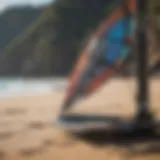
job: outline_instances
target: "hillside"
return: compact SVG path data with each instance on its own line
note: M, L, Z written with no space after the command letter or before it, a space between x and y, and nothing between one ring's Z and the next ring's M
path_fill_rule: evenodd
M56 0L40 17L21 34L12 41L5 49L3 55L0 59L2 60L1 65L1 75L13 75L34 76L38 76L67 75L70 71L85 41L90 34L96 27L99 23L107 14L111 8L110 1L103 0L95 1L85 0ZM155 43L159 37L157 33L159 33L159 28L155 27L157 28L152 29L153 44L151 48L155 49L157 45ZM155 4L156 2L160 2L156 0L149 5L150 15L151 16L155 17L155 12L156 10L156 18L157 16L157 11L159 11L159 8L155 10ZM156 21L150 23L152 28L154 26L158 26ZM115 2L115 0L111 2Z
M0 15L0 36L1 34L0 43L0 50L2 51L7 44L11 42L18 34L22 33L27 26L35 21L40 15L44 10L44 8L35 8L30 6L26 6L22 7L22 6L20 7L12 7L7 9L2 13Z

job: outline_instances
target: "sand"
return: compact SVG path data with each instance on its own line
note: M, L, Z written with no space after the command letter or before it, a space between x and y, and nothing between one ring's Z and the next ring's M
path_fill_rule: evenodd
M64 96L64 91L57 91L52 94L46 95L27 97L20 97L4 99L0 99L0 160L66 160L77 160L87 159L96 160L107 160L105 159L114 160L160 160L160 142L156 139L151 139L139 141L122 139L121 142L117 141L115 137L109 138L103 145L101 144L92 143L70 136L61 130L54 127L52 123L57 117L60 111L60 107ZM91 97L77 104L75 109L71 112L90 114L96 113L103 114L118 115L124 117L130 117L134 115L136 107L135 101L136 86L134 81L129 79L130 80L112 80L102 89ZM150 81L150 88L151 94L150 101L152 109L156 116L156 118L160 118L160 79L155 78Z

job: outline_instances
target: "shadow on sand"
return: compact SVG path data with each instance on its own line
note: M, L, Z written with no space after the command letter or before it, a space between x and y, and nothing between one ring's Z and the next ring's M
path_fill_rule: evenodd
M119 147L125 149L133 156L143 155L148 154L160 154L160 134L158 133L147 131L135 131L131 133L119 132L92 132L84 134L71 134L71 135L88 143L101 147L112 145L112 146Z
M76 128L78 128L82 127L81 131L83 130L84 132L75 132L71 129L69 133L69 135L74 136L72 137L77 138L93 145L101 147L114 146L118 148L125 149L130 154L134 156L134 155L155 154L160 154L160 134L154 130L156 128L151 122L151 125L147 124L147 128L140 127L138 122L134 124L132 121L134 120L124 120L121 118L105 116L96 116L73 115L65 115L60 117L60 124L65 125L71 126L76 126ZM97 123L101 126L104 122L112 124L115 127L118 123L122 128L119 130L113 130L97 129L88 131L83 128L86 124L91 123L92 123L92 125ZM125 126L129 125L125 125L128 124L130 125L132 129L121 129Z

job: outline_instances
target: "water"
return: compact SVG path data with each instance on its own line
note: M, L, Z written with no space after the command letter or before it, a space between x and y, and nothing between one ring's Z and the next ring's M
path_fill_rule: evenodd
M29 96L42 94L46 94L51 93L57 90L64 89L66 86L67 82L65 79L59 78L53 78L33 79L15 78L1 78L0 81L0 98L4 98L20 96Z

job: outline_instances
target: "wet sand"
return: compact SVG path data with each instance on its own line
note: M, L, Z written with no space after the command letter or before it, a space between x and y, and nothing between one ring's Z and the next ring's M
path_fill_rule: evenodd
M108 159L111 160L160 160L160 141L156 139L151 139L139 141L137 140L125 139L117 140L118 137L109 138L103 145L88 142L68 135L53 126L52 123L57 117L60 111L60 107L64 96L64 91L57 91L52 94L40 96L25 97L9 98L5 100L0 100L0 160L51 160L69 160L74 159L80 160L84 159L99 160L99 159L104 160ZM91 97L76 105L75 109L71 112L79 113L92 114L96 113L101 114L118 115L124 117L131 117L134 115L136 107L135 101L136 86L134 80L112 80L102 89ZM152 108L152 112L156 114L156 118L160 118L160 79L152 79L150 83L150 88L151 94L150 101Z

